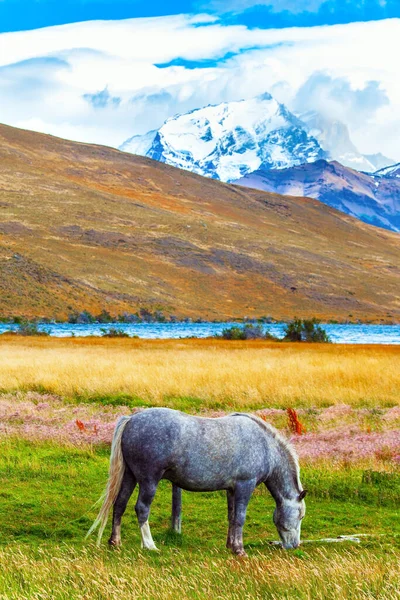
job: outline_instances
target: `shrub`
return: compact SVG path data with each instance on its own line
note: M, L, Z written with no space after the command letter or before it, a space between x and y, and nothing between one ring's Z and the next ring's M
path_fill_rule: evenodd
M302 320L295 317L295 318L286 325L284 339L286 341L302 342L300 341L311 342L328 343L331 341L325 330L319 325L320 321L315 318Z
M119 329L111 327L109 329L101 328L102 337L113 338L128 338L130 337L128 333L120 329ZM139 337L137 336L132 336L135 337Z
M68 316L68 322L71 324L89 324L93 323L97 320L96 319L89 311L85 310L81 312L80 313L75 311Z
M37 322L31 322L27 320L22 319L18 325L18 329L14 332L18 335L27 336L49 336L50 332L47 330L39 330Z
M262 327L258 325L246 324L241 327L237 325L224 329L221 334L216 336L228 340L243 340L260 339L264 339L277 340L274 336L268 332L264 333Z
M166 322L166 318L162 310L156 310L154 314L154 318L156 322L160 322L161 323Z
M231 326L233 327L223 329L222 333L220 334L216 334L215 338L216 337L222 337L223 339L230 340L241 340L245 339L244 334L244 329L239 327L240 326Z
M137 313L131 313L125 312L119 315L117 320L120 322L127 323L135 323L140 322L141 319L139 317Z
M155 320L153 315L151 311L148 309L143 307L139 309L139 315L141 320L145 322L152 322Z
M293 320L286 324L285 329L285 334L283 339L289 341L302 341L302 322L299 318L294 318Z
M111 315L107 310L103 309L100 314L95 317L95 320L100 323L109 323L114 321L113 317Z

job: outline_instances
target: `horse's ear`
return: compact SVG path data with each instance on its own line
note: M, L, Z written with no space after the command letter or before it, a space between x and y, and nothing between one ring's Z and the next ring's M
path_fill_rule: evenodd
M298 501L302 501L305 497L307 493L307 490L303 490L299 495L298 497Z

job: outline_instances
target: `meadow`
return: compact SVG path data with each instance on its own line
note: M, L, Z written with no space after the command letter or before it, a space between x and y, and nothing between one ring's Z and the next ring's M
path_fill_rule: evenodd
M120 550L108 549L105 540L100 548L83 538L95 515L93 504L102 490L107 473L108 449L100 447L78 448L53 442L35 442L9 438L1 441L0 502L2 529L0 552L0 599L109 599L117 597L130 599L193 598L291 598L312 599L362 598L397 599L400 582L398 563L400 547L398 508L400 497L400 475L384 469L386 480L366 477L364 473L371 473L372 464L328 470L325 465L303 467L303 483L310 489L307 501L308 516L304 521L301 549L284 551L268 543L278 537L272 522L273 501L265 490L258 488L250 503L245 531L245 544L249 559L234 558L224 547L226 534L226 501L223 493L183 493L183 533L181 537L169 531L170 486L166 481L161 485L152 507L151 522L159 553L145 553L139 549L139 533L131 501L124 518L122 530L124 547ZM307 542L321 538L360 533L370 534L358 544L346 542L336 544Z
M274 343L259 341L238 342L209 339L203 340L149 340L82 338L73 339L25 338L0 335L0 392L33 391L61 396L73 400L132 406L166 406L186 410L252 410L264 408L309 407L321 407L342 404L361 407L390 407L399 404L400 374L400 346L372 346Z
M183 599L313 599L397 600L400 596L400 522L398 517L400 502L400 347L281 344L211 340L160 341L83 339L28 339L0 336L0 396L0 600L173 599L178 595ZM273 502L267 490L258 487L250 503L244 537L248 559L235 558L226 549L226 501L224 493L183 493L183 532L180 537L169 529L171 490L169 482L162 482L153 504L150 520L159 554L141 551L132 498L122 523L123 548L108 549L105 538L100 548L84 537L97 512L94 506L107 480L109 445L116 417L149 405L165 405L215 417L233 410L253 410L289 435L286 407L294 407L307 433L291 437L300 457L303 486L308 489L307 514L302 526L302 547L289 552L269 543L278 537L272 521ZM332 543L320 540L354 534L360 540Z

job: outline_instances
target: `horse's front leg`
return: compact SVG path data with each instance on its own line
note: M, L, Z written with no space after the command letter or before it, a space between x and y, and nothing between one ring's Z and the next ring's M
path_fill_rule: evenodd
M240 556L247 556L243 544L243 527L245 522L248 503L256 485L256 481L254 480L238 482L237 481L234 492L234 512L233 527L232 544L231 548L234 553Z
M135 508L140 528L141 536L141 547L150 550L158 550L154 543L151 533L148 518L149 518L150 508L156 492L158 481L153 481L147 480L145 481L139 482L139 492L137 501Z
M182 500L182 492L181 488L172 483L172 509L171 526L173 530L177 533L181 534L181 522Z

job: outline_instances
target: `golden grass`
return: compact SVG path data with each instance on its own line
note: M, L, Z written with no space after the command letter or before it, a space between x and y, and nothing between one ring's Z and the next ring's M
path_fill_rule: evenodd
M249 599L311 599L316 600L363 599L397 600L400 581L397 552L387 545L384 552L369 548L347 549L317 548L297 557L278 551L270 551L267 556L260 554L244 560L229 558L222 551L203 556L187 554L176 548L169 550L163 549L164 557L154 557L130 551L121 553L95 552L90 548L75 550L69 547L53 549L49 555L45 549L31 550L10 546L1 551L0 597L9 600L26 600L34 598L51 598L55 600L123 598L127 600L140 599L150 600L184 598L199 598L236 600Z
M15 391L38 390L67 397L111 398L126 395L140 402L177 407L205 409L221 408L252 409L271 406L282 407L292 406L318 407L345 403L354 406L392 406L400 404L400 347L278 344L259 342L229 342L209 340L171 340L165 341L81 339L22 339L3 336L0 342L0 387L2 391Z

